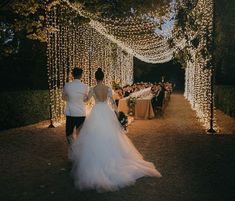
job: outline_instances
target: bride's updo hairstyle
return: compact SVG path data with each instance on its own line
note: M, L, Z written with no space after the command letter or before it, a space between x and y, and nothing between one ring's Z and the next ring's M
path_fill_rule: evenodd
M99 67L95 73L95 77L97 81L102 81L104 78L104 74L101 68L100 69Z

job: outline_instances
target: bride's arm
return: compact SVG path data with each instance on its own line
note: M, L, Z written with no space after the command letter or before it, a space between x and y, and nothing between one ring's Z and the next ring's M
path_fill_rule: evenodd
M115 100L113 98L112 90L110 87L108 90L108 97L113 109L114 109L114 111L118 116L118 110Z

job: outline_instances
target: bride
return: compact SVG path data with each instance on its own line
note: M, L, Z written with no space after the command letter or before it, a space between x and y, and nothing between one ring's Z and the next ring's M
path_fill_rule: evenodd
M115 113L117 111L116 105L112 97L112 90L103 84L104 73L102 71L100 67L95 74L97 85L91 89L87 97L87 101L93 96L95 100L95 104L86 119L80 132L79 136L72 145L71 150L70 157L73 161L72 174L75 184L75 186L81 190L89 189L93 189L99 192L110 191L114 191L126 186L134 184L137 179L144 176L162 177L161 175L155 168L153 164L144 160L142 156L137 150L129 139L124 133L124 131L119 122ZM108 104L108 100L112 102L112 107ZM113 110L114 107L115 112Z

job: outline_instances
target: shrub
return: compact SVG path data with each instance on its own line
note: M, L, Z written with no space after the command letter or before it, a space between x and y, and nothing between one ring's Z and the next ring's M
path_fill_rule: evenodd
M38 90L30 91L32 90L28 91L6 92L1 92L0 95L0 130L17 127L26 125L39 122L40 121L44 120L49 119L49 94L47 90Z
M221 85L217 85L215 88L215 106L219 109L223 111L225 113L232 117L235 117L235 86L229 86Z

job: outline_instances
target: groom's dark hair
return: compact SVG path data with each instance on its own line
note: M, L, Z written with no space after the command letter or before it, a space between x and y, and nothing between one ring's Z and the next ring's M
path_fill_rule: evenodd
M72 74L75 79L80 78L81 78L83 71L81 68L75 67L72 72Z

